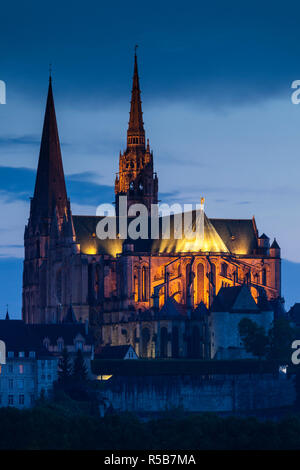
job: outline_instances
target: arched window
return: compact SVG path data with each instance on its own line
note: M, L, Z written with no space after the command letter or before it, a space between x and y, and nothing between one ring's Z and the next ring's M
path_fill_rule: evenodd
M186 303L187 301L187 300L189 292L190 275L191 271L191 265L189 264L187 264L186 269Z
M266 286L267 284L267 274L266 269L265 267L262 271L262 285Z
M144 266L142 269L142 299L143 301L147 301L148 299L148 283L147 268Z
M211 283L212 283L215 288L216 286L216 267L214 263L212 263L211 268Z
M134 298L135 302L138 302L139 298L138 280L138 277L136 273L134 276Z
M199 263L197 267L197 301L198 305L201 301L204 301L204 265L201 263Z
M228 267L227 263L222 263L221 266L221 273L223 277L228 277Z

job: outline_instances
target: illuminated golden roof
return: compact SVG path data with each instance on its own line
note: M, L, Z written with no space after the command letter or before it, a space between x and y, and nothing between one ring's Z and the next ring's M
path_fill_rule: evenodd
M171 217L171 235L170 239L166 239L154 240L152 246L152 253L175 253L198 252L205 252L228 253L228 249L212 224L204 213L204 232L201 237L190 239L184 236L180 239L174 238L174 216ZM195 220L192 221L192 230L190 226L189 232L195 231Z
M160 238L157 240L144 240L140 239L130 241L134 246L134 252L140 252L155 254L167 254L192 252L231 253L239 255L247 255L252 253L257 246L255 230L251 219L208 219L204 213L204 233L202 239L194 240L189 240L184 237L180 239L174 238L174 216L171 214L170 223L170 239L162 239L162 227L164 218L160 218ZM92 255L101 254L107 254L115 257L119 253L121 253L124 240L118 239L110 239L100 240L95 236L97 224L102 217L92 216L73 216L73 220L76 236L76 241L80 246L80 251L84 254ZM193 218L193 231L195 226Z

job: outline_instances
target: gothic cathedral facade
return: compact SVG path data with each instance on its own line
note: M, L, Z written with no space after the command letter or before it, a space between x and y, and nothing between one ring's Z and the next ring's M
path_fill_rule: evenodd
M260 236L254 219L212 219L205 216L204 225L204 247L200 250L190 249L184 240L100 240L95 233L100 216L75 216L72 212L66 188L51 81L50 77L34 195L31 201L30 214L24 237L25 251L23 278L23 320L28 323L55 323L63 321L71 304L78 322L88 320L95 333L96 341L101 345L132 344L141 357L210 357L209 310L216 296L222 287L247 285L257 302L262 291L269 301L281 298L281 269L280 248L275 239L270 246L270 239L264 234ZM128 209L132 204L143 203L148 209L158 202L158 179L154 169L153 154L145 137L137 60L135 54L129 125L127 133L127 148L119 157L119 171L115 181L116 220L119 216L119 195L127 196Z

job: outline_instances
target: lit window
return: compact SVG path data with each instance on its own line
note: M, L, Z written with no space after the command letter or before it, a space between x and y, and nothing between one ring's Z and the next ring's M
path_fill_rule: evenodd
M24 365L23 364L19 364L19 373L22 374L24 373Z
M25 353L23 352L19 352L19 357L24 357L25 355Z

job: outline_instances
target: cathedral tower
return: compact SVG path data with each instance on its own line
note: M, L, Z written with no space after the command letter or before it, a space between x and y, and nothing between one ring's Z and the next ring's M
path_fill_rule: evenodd
M24 237L25 253L23 276L23 320L29 323L43 322L47 321L48 290L50 283L47 270L48 266L49 251L55 244L55 247L67 241L73 242L74 231L69 201L67 195L61 153L51 81L50 76L48 91L37 173L35 185L34 196L31 200L30 214Z
M134 71L129 122L127 134L127 146L126 150L122 155L120 152L119 165L119 172L116 178L115 185L116 211L118 215L118 196L122 195L127 196L128 207L135 203L140 203L145 204L150 213L151 205L158 203L158 181L157 176L153 170L153 154L150 150L149 139L145 145L145 133L143 120L142 105L137 62L137 57L135 52L134 63Z

